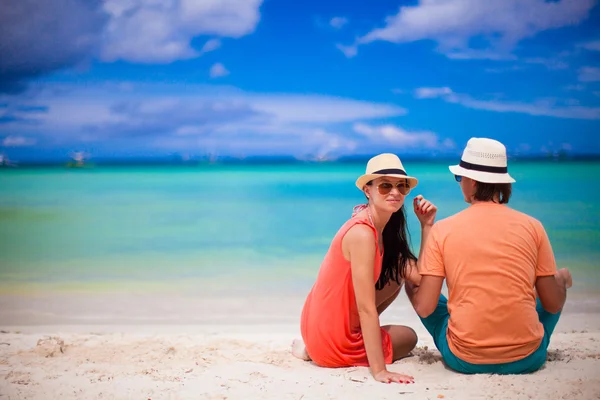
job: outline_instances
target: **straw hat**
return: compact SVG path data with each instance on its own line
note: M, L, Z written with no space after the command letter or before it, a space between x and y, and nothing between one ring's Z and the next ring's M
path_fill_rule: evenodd
M449 166L449 170L455 175L467 177L479 182L488 183L512 183L516 181L508 174L506 150L505 146L498 141L486 138L471 138L463 152L460 163L457 165Z
M394 154L388 153L384 153L371 158L368 162L366 168L366 173L358 178L356 181L356 186L362 191L364 186L370 181L384 176L407 179L411 189L418 185L418 180L415 178L407 175L400 159Z

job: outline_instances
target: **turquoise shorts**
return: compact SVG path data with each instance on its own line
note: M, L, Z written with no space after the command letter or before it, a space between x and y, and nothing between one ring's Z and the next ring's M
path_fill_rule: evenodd
M547 356L547 349L549 344L550 338L559 319L561 313L553 314L544 310L538 298L537 303L536 310L544 329L544 335L541 343L538 349L530 355L520 360L508 363L498 364L472 364L464 361L455 356L449 349L446 332L448 327L449 314L447 306L447 299L441 294L438 304L434 312L426 318L421 318L422 323L432 336L436 346L440 352L446 365L455 371L467 374L475 374L479 373L488 374L522 374L534 372L541 368L545 364Z

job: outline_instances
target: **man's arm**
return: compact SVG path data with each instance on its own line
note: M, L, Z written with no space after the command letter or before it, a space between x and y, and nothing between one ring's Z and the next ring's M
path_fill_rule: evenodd
M421 280L421 276L419 272L419 264L422 259L426 243L433 225L431 224L421 224L421 243L418 258L416 262L409 259L405 280L417 286L420 285Z
M538 249L536 269L536 278L535 287L541 303L544 309L551 313L557 313L561 310L566 300L567 283L563 276L564 272L556 272L556 263L553 251L547 234L541 223L536 221L536 229L538 236ZM566 270L567 275L569 270Z
M420 317L424 318L432 314L438 303L445 275L445 270L442 253L438 245L439 225L422 227L422 244L417 265L419 274L419 279L410 279L406 284L406 292L415 310Z
M434 312L439 300L444 279L444 277L427 275L423 275L421 278L421 284L418 286L410 282L406 282L406 293L414 308L418 315L422 318L426 318Z
M537 278L535 286L541 303L544 309L545 310L550 313L555 314L561 311L566 301L567 285L564 279L562 279L558 276L541 276Z

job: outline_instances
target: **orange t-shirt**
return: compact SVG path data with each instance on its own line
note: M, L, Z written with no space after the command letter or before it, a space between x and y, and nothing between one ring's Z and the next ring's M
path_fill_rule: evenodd
M446 277L449 295L448 302L449 318L447 336L450 351L462 360L474 364L493 364L517 361L533 353L540 345L544 332L536 311L536 299L534 287L537 277L555 275L556 263L548 237L541 223L534 218L503 205L487 202L472 205L455 215L438 222L432 227L419 267L420 274Z
M315 364L325 367L369 366L360 325L360 321L352 279L351 264L343 255L342 246L342 241L346 233L354 226L358 224L366 224L373 230L374 240L378 244L377 234L375 228L369 221L365 211L347 221L337 232L321 265L316 281L306 299L301 316L301 333L308 353ZM393 356L392 342L389 333L384 329L380 328L385 363L391 365ZM379 248L376 244L376 254L374 260L373 286L377 283L382 267L382 256Z

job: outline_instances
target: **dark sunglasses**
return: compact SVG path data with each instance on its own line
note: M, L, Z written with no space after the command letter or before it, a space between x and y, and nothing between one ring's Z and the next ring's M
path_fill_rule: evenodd
M380 183L377 187L379 194L384 195L386 195L390 193L394 187L403 195L407 195L409 193L411 189L407 182L402 182L402 181L394 184L387 182Z
M455 175L455 180L460 183L462 180L462 176L458 175Z

